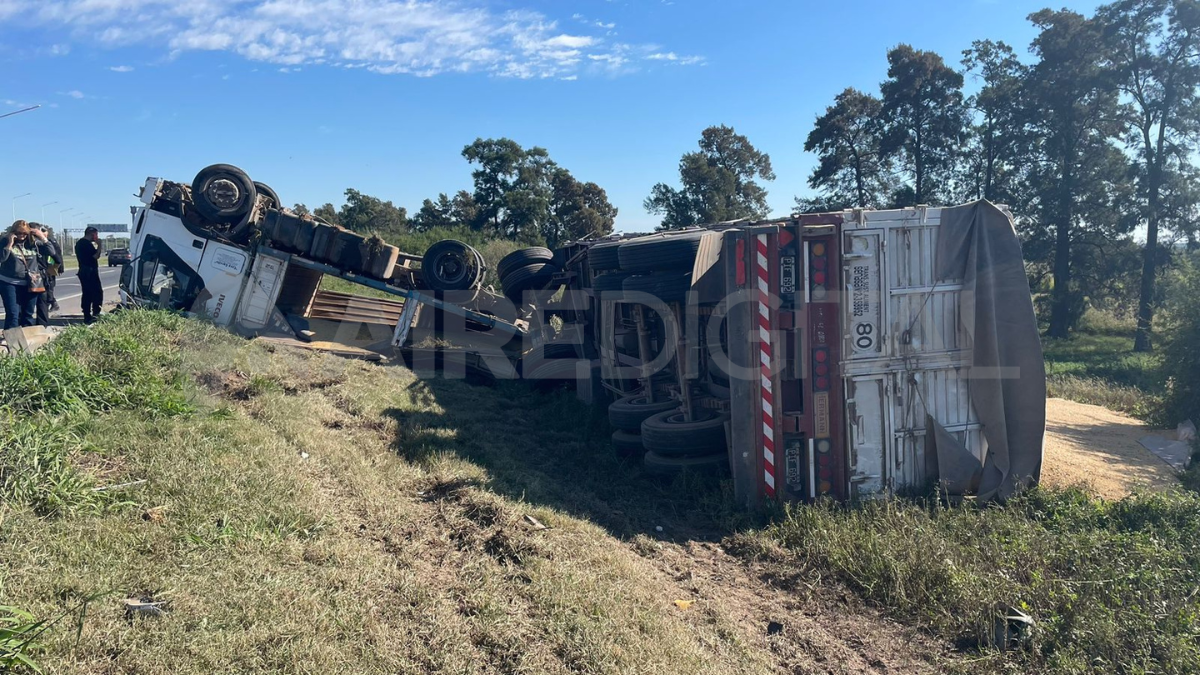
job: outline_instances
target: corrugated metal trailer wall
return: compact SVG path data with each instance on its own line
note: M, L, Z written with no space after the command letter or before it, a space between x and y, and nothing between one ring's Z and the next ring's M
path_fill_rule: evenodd
M925 415L929 413L982 459L987 449L969 397L966 375L971 354L959 321L960 283L935 281L932 274L941 209L915 209L816 215L727 232L724 251L727 288L734 292L727 301L730 356L733 363L757 365L757 377L731 378L731 457L738 499L748 504L760 499L807 500L823 496L845 499L865 498L923 485L936 475L936 460L925 453Z

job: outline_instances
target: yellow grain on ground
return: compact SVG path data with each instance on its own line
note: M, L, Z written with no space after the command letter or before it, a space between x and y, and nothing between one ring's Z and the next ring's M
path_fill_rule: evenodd
M1050 397L1047 401L1047 422L1045 452L1042 473L1042 484L1052 487L1086 484L1099 496L1110 499L1120 499L1136 488L1163 489L1179 484L1174 470L1139 444L1138 439L1149 434L1162 433L1149 428L1136 419L1098 406L1079 403Z

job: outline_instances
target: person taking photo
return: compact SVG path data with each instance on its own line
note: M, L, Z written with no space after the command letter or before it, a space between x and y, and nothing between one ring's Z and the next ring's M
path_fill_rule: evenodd
M38 297L44 290L44 275L39 260L38 243L45 241L46 237L40 231L32 230L25 220L16 220L0 240L0 298L2 298L5 314L3 326L5 330L33 325Z

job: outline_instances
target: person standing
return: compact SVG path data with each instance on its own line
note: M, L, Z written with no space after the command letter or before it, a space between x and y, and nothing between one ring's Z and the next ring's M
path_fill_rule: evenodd
M84 323L92 323L100 316L103 299L102 285L99 274L99 261L102 251L97 228L88 226L85 231L84 236L76 243L75 254L79 265L77 275L80 280L82 295L81 300Z
M38 295L36 303L36 323L42 326L48 326L51 311L59 309L53 295L57 277L61 270L61 248L49 235L48 227L37 223L30 223L31 232L36 231L42 235L41 240L36 243L39 264L43 272L45 291Z
M39 232L33 232L25 220L16 220L0 241L0 298L2 298L5 314L3 326L4 330L33 325L37 299L43 289L43 277L38 260L38 250L35 242L46 238Z

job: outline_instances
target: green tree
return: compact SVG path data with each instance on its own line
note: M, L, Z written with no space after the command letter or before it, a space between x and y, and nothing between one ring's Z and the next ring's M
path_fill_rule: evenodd
M605 235L612 232L617 210L608 200L606 193L601 187L592 182L582 183L564 169L558 169L552 177L551 215L541 233L548 246L555 247L565 242L591 235Z
M341 225L341 220L338 211L331 203L327 203L315 209L312 213L313 216L328 223L336 225Z
M526 150L510 138L496 139L479 139L465 147L462 154L469 162L479 166L472 173L474 188L473 198L476 209L475 220L471 224L474 229L490 228L499 235L514 238L536 236L536 232L549 216L550 176L557 167L543 148L535 147Z
M937 201L948 192L952 174L966 134L966 117L962 95L963 76L944 64L941 56L933 52L916 50L908 44L902 44L888 52L888 78L881 86L883 117L889 121L880 148L886 158L898 158L901 165L911 178L912 198L917 204Z
M303 215L309 215L310 212L306 205L302 203L296 203L292 209L296 214Z
M1200 83L1200 4L1192 0L1122 0L1098 9L1097 19L1107 31L1106 65L1117 73L1118 82L1125 99L1121 109L1121 120L1126 144L1135 154L1139 163L1139 181L1147 230L1139 297L1135 351L1150 351L1156 280L1159 258L1158 241L1166 210L1164 188L1172 162L1188 165L1200 128L1200 100L1197 96L1197 87Z
M345 192L346 201L339 210L339 224L357 232L377 232L386 235L400 235L408 229L408 220L406 208L395 206L392 202L368 195L349 187Z
M769 156L756 149L745 136L737 134L733 128L722 125L704 129L699 142L700 151L683 154L679 166L682 187L677 189L661 183L655 185L643 205L649 213L664 216L660 229L675 229L703 223L709 223L751 217L765 217L768 212L765 190L755 179L775 180Z
M980 90L967 100L967 108L976 114L968 152L968 179L963 196L975 199L981 198L996 202L1020 203L1022 169L1027 163L1030 139L1027 129L1027 105L1023 93L1029 69L1021 63L1013 49L1005 43L988 40L976 40L963 54L963 64L967 71L975 73L981 84Z
M453 207L451 200L445 193L440 193L436 202L429 199L424 200L420 209L411 222L412 229L422 232L439 227L450 227L457 224L452 215Z
M1030 101L1032 128L1037 138L1036 190L1038 197L1039 225L1053 232L1052 277L1049 336L1065 338L1078 314L1079 290L1072 277L1073 267L1072 244L1088 227L1085 198L1094 192L1096 168L1110 169L1113 164L1110 139L1116 131L1113 124L1117 109L1115 82L1110 71L1103 66L1105 51L1102 28L1097 22L1072 11L1041 10L1029 18L1041 30L1030 47L1039 59L1032 67L1026 88Z
M847 88L836 97L834 103L817 119L804 144L804 150L817 153L819 162L808 179L808 185L820 193L819 200L798 200L797 204L804 210L836 210L849 207L869 208L883 204L887 189L887 167L880 150L884 129L881 100L853 88Z
M510 139L478 139L463 150L463 156L478 167L473 171L474 193L460 191L452 200L441 194L437 203L429 202L428 219L440 218L444 221L466 223L477 229L488 229L500 236L530 242L545 241L553 245L594 232L611 232L616 210L608 201L605 191L594 183L582 183L553 161L545 149L536 146L527 150Z

